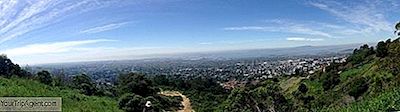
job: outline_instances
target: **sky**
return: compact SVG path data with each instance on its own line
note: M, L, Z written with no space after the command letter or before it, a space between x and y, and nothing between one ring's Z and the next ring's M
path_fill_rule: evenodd
M309 45L317 46L375 42L393 37L394 25L399 19L400 1L395 0L264 0L0 0L0 53L5 54L15 62L22 65L31 64L88 61L130 59L138 59L156 55L181 53L249 49L291 47Z

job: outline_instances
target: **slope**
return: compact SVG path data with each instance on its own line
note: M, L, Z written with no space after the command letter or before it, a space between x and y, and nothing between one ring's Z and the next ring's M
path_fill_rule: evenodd
M44 84L29 79L17 78L13 78L9 79L0 77L0 97L12 96L17 97L37 97L41 96L52 97L62 97L63 104L61 109L66 112L93 111L99 111L120 112L117 105L117 101L113 99L105 97L89 96L84 95L75 90L48 86Z

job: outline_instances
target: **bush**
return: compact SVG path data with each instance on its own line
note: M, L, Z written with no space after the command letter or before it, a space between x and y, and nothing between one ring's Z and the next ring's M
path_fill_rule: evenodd
M18 64L14 64L6 55L0 55L0 76L4 76L8 78L9 78L13 75L15 75L21 77L29 77L30 75L29 73L24 70L22 70Z
M298 91L303 92L301 93L306 93L308 90L307 86L303 83L298 87Z
M325 73L322 78L322 82L323 80L322 85L324 90L326 91L333 88L340 83L339 74L333 73Z
M376 55L377 57L381 57L382 58L387 56L388 54L387 43L386 43L382 41L381 41L377 44Z
M82 93L86 95L94 95L96 91L96 89L95 85L92 81L90 77L85 74L81 74L81 75L74 76L73 78L74 88L79 89L81 92Z
M119 108L127 112L135 112L142 111L144 107L144 103L142 101L143 97L140 96L132 93L129 93L125 94L119 99L118 104Z
M53 84L52 83L52 78L49 72L47 71L43 71L45 70L38 72L36 77L38 81L39 80L42 84L43 83L47 85Z
M132 93L134 93L141 96L151 96L157 93L158 92L156 88L155 90L153 83L142 74L134 73L129 73L127 74L123 74L119 75L117 83L118 90L119 94Z
M354 97L356 99L359 97L368 90L369 86L367 82L367 79L365 78L357 78L359 79L355 79L351 85L351 88L349 92L349 95Z

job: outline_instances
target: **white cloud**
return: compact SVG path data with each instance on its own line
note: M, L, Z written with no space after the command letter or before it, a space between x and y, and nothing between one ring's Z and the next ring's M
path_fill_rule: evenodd
M367 1L360 1L356 3L358 4L351 4L347 2L324 1L315 2L311 2L309 3L310 5L327 12L336 17L353 25L356 25L360 27L365 31L367 31L363 33L374 33L384 31L391 31L391 22L389 22L385 16L388 12L386 9L391 9L390 6L384 5L387 3L384 1L379 2L370 0L365 0ZM395 2L392 2L388 4L392 4ZM373 31L371 32L366 32L368 31ZM391 5L394 6L396 5Z
M116 29L121 27L126 24L127 24L127 22L124 22L120 23L114 23L101 26L99 26L95 27L80 31L80 33L95 33L107 31Z
M319 38L310 38L296 37L288 37L290 38L286 38L286 40L291 41L322 41L325 39Z
M232 31L256 31L275 32L280 32L289 33L302 34L309 35L327 37L332 38L334 37L330 34L326 32L320 30L305 26L306 25L291 23L280 23L276 25L266 26L249 26L231 27L223 28L223 30Z
M77 14L88 11L104 7L111 5L120 1L120 0L109 1L87 0L39 0L35 1L31 0L1 0L0 3L0 44L6 41L36 30L55 23L72 14Z
M198 44L202 45L212 45L214 43L210 42L202 42Z
M134 46L124 48L104 47L93 47L87 48L82 46L91 43L95 43L95 40L92 41L80 42L77 43L73 42L75 46L64 47L56 49L51 49L45 48L43 49L50 50L54 50L54 52L47 52L40 50L36 50L44 47L36 47L26 48L23 50L17 50L23 52L29 51L30 49L38 51L37 52L28 54L24 53L20 53L15 51L18 55L8 55L15 63L22 64L33 64L54 63L73 62L90 61L113 60L119 60L138 59L149 58L163 56L170 54L178 53L182 53L191 51L193 49L185 48L177 48L155 47L132 47ZM60 43L65 43L63 42L57 42ZM79 43L80 45L75 45ZM59 45L62 46L64 45Z
M85 40L73 41L57 42L49 43L33 44L20 47L6 50L2 53L4 53L10 56L22 56L27 55L46 54L61 53L75 51L82 51L95 50L92 48L84 48L79 46L81 46L89 44L92 44L102 42L106 42L115 41L117 40L100 39L96 39L98 40ZM100 48L103 49L105 48Z
M389 16L395 14L400 14L395 10L399 9L399 2L395 0L379 1L374 0L354 1L342 1L320 0L316 0L311 2L307 2L306 4L320 10L324 11L332 16L337 18L337 21L332 21L328 23L324 22L316 21L305 21L299 20L281 19L283 18L265 20L264 22L257 25L240 26L234 27L229 27L223 28L223 30L230 31L254 31L273 32L277 32L285 34L296 34L298 35L316 38L344 38L365 37L370 38L378 36L383 34L387 34L393 30L391 27L392 23L388 20Z
M264 31L270 31L274 30L275 31L274 29L270 27L256 26L243 26L239 27L231 27L223 28L224 30L237 31L244 31L249 30Z

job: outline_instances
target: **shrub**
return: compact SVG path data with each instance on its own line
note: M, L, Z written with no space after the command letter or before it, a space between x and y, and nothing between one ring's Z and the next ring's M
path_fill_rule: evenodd
M42 84L43 83L47 85L53 84L52 83L52 78L49 72L47 71L43 71L45 70L38 72L36 77L38 81L39 80Z

